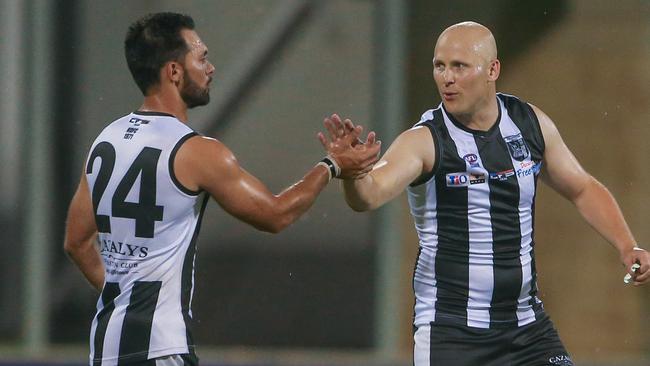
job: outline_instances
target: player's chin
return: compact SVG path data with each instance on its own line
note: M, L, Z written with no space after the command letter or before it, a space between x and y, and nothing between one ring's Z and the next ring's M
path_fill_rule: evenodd
M443 100L443 104L445 108L446 111L453 114L458 113L459 109L458 104L456 101L451 101Z
M206 105L210 102L210 92L209 88L206 88L197 99L197 105L201 106Z

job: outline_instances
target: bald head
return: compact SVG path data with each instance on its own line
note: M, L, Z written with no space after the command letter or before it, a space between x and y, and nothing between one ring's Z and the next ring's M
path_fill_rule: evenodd
M459 47L468 50L470 50L486 62L490 62L497 59L497 48L495 39L490 30L486 27L478 23L470 21L466 21L452 25L443 31L439 37L436 44L436 49L441 45L452 47Z
M487 120L493 122L498 111L496 103L496 82L500 73L500 63L497 57L497 51L495 39L489 29L482 25L474 22L462 22L454 25L444 30L439 37L435 47L433 63L433 76L446 110L460 120L469 122L488 116Z

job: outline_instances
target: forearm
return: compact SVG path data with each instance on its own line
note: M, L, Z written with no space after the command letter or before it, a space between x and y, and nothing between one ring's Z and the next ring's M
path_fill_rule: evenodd
M299 218L312 206L319 194L327 185L330 179L327 169L321 165L317 165L312 169L300 180L292 185L276 196L273 205L273 214L268 220L270 224L264 230L276 233L282 230L294 222Z
M630 230L616 201L607 188L593 178L591 178L579 195L573 200L580 213L591 226L617 249L620 254L630 250L637 244Z
M80 270L87 280L97 291L101 291L103 287L105 279L105 271L101 257L94 244L94 237L82 243L75 244L67 241L64 249L70 258Z
M358 212L368 211L379 207L380 205L376 197L377 188L374 178L370 173L361 179L351 180L343 180L343 188L346 201L349 207Z

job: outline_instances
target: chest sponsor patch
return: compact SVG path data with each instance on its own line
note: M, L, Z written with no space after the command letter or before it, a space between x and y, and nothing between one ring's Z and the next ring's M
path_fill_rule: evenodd
M515 175L515 173L514 169L508 169L510 170L506 170L498 172L493 172L489 173L489 178L495 180L504 181L508 180L509 177Z
M485 183L486 181L486 175L482 174L475 174L464 172L460 172L456 173L447 173L445 179L447 187L466 187L470 185Z
M538 175L541 170L542 162L526 161L528 162L521 162L520 165L521 167L517 169L510 169L502 171L489 173L489 179L493 180L506 181L510 177L516 175L519 179L531 175Z
M522 178L531 175L537 175L539 174L541 170L542 162L532 162L532 160L529 164L521 163L522 167L521 169L517 169L516 172L518 178Z

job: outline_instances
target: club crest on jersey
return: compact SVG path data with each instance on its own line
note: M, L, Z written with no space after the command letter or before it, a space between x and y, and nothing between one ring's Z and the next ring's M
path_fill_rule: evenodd
M445 181L447 187L465 187L476 184L485 183L486 179L485 175L479 174L481 175L464 172L459 172L457 173L452 173L446 174Z
M508 147L509 152L513 159L518 161L522 161L529 157L530 153L528 148L521 134L519 133L515 135L506 136L504 139Z

